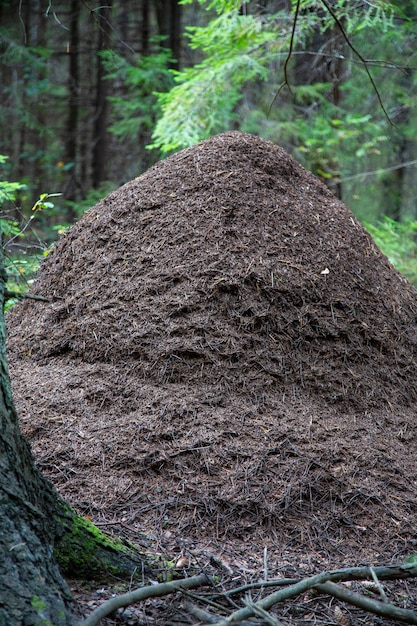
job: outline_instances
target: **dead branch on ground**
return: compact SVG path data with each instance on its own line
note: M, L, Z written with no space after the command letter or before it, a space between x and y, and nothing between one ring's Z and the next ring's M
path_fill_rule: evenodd
M190 578L155 584L140 588L128 593L117 596L106 601L96 609L82 622L80 626L96 626L100 620L104 618L120 608L135 604L149 598L165 596L174 593L183 589L193 589L204 586L208 583L208 578L204 573Z
M417 625L417 611L401 608L389 603L379 581L398 580L417 577L417 564L413 562L408 564L374 567L356 567L323 572L311 577L296 579L279 579L259 582L226 591L216 592L216 600L229 598L233 594L242 593L254 588L279 587L279 589L256 603L246 597L242 602L245 606L230 613L226 618L210 613L188 604L189 613L200 618L205 618L206 624L216 624L216 626L228 626L232 624L247 624L250 618L261 618L263 622L276 625L280 624L276 617L268 613L273 606L296 597L309 590L314 590L376 615L394 620ZM96 626L100 620L117 610L153 597L160 597L209 585L217 589L212 579L203 573L195 576L166 583L153 584L110 599L97 608L79 626ZM377 584L381 600L363 595L337 583L361 580L370 580ZM193 594L194 598L206 603L206 599ZM223 611L231 610L224 606ZM209 605L214 606L210 600Z

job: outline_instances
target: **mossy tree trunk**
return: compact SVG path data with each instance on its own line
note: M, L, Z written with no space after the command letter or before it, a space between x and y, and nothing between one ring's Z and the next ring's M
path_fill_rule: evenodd
M3 306L0 306L0 626L71 626L77 623L71 609L71 597L58 565L58 560L64 572L86 578L111 573L131 575L135 568L142 572L142 560L134 551L104 536L89 522L76 514L59 496L52 486L35 467L29 446L20 431L12 396L6 356L6 336ZM0 246L0 304L5 302L6 278Z

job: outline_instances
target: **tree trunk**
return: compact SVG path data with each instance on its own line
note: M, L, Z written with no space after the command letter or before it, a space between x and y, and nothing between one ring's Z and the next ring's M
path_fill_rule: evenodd
M142 10L141 33L141 51L144 56L149 55L149 40L150 34L149 11L149 4L148 0L143 0L142 5Z
M97 74L94 131L93 162L93 187L97 188L106 178L107 148L107 134L108 112L107 87L108 81L105 80L105 72L102 60L99 53L107 48L109 43L109 38L108 34L112 8L112 4L109 0L105 6L100 7L97 11L99 20L98 25L99 30L97 52Z
M389 164L404 164L413 159L415 152L415 141L411 130L412 110L411 106L402 102L412 92L414 80L414 71L407 69L402 72L399 84L399 100L396 110L390 115L396 127L395 132L391 133L391 147ZM410 182L414 179L407 166L407 164L385 173L381 180L382 193L381 198L380 212L397 221L402 221L406 218L415 218L415 195L414 190L409 194ZM411 190L414 184L411 182Z
M70 19L70 31L68 49L69 64L68 83L68 90L69 96L65 140L65 163L72 166L67 171L67 178L65 182L63 194L65 199L75 201L77 185L75 165L77 161L77 143L78 129L79 107L79 83L80 79L79 72L79 28L80 6L79 0L71 0ZM76 216L74 211L69 212L68 219L71 222L75 220Z
M47 626L69 626L76 623L71 607L71 596L58 568L58 561L64 573L83 578L98 578L111 574L130 577L137 571L142 575L142 559L133 549L105 536L88 521L74 512L58 495L51 484L36 469L28 444L21 434L13 401L6 357L6 335L3 309L0 305L0 626ZM4 303L6 296L6 276L0 245L0 303Z
M299 54L296 57L294 82L298 84L305 85L317 83L329 83L329 90L326 98L337 107L341 105L341 86L346 78L346 69L344 59L345 40L339 28L336 24L332 30L322 34L317 28L313 34L309 43L309 53ZM337 197L342 198L342 185L338 177L331 175L341 169L337 160L327 162L327 154L323 162L313 163L313 170L321 177L320 172L324 172L328 175L323 178L323 182L330 187ZM309 54L313 52L316 56Z
M177 0L159 0L155 3L159 34L165 36L167 41L163 44L172 50L173 59L169 66L173 69L180 69L181 45L181 27L182 7Z

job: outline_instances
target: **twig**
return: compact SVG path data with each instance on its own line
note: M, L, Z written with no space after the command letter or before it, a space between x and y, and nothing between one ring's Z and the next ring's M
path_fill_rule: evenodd
M284 84L286 84L288 88L290 93L292 93L288 78L288 65L292 55L295 37L295 33L298 17L300 6L301 0L297 0L297 5L296 5L294 17L292 29L288 54L285 60L283 69L284 75Z
M372 578L378 590L383 601L384 602L388 603L388 599L385 592L375 572L374 568L370 567L370 573L371 571Z
M404 162L385 168L363 172L362 173L342 178L340 182L343 183L347 181L354 180L359 178L371 176L375 176L389 172L394 171L412 166L417 164L417 160L412 160Z
M209 598L198 595L198 593L193 593L185 589L181 589L181 593L188 598L191 598L207 605L218 610L223 610L224 612L225 607L209 599ZM222 597L221 594L220 597Z
M205 624L215 624L219 621L219 617L208 612L196 606L190 602L184 602L184 608L188 613L194 617L199 621Z
M194 617L200 622L205 625L216 624L222 619L218 616L208 612L188 602L184 602L184 608L188 613ZM259 622L248 621L240 622L240 626L259 626Z
M289 261L282 259L276 259L276 262L279 262L285 264L294 269L296 269L301 272L306 273L304 274L309 275L312 273L303 269L303 268L293 264Z
M263 578L265 582L267 581L268 577L268 557L267 546L264 546L263 561Z
M282 626L281 623L264 609L260 607L255 603L254 603L250 597L247 597L244 601L245 606L253 610L255 616L262 618L264 622L268 623L271 626Z
M82 622L80 626L96 626L100 620L120 608L128 606L142 601L149 598L165 596L174 593L183 589L191 589L203 586L208 583L208 577L204 574L200 574L189 578L165 583L152 585L140 588L128 593L117 596L106 601L96 609Z
M370 71L368 65L374 62L366 60L363 56L352 43L344 29L341 22L332 8L326 0L321 0L335 22L348 46L357 57L363 66L376 95L380 106L388 122L394 127L394 124L389 115L384 105L381 95ZM297 0L292 27L289 50L285 60L283 70L284 76L284 80L277 90L268 108L267 115L268 117L275 102L283 88L287 86L290 94L292 94L290 83L288 77L288 64L293 54L293 50L295 37L295 31L297 23L301 0Z
M320 591L340 600L374 614L392 619L396 619L411 624L417 624L417 612L397 607L392 604L386 603L375 599L369 598L329 581L328 582L316 585L315 588Z
M225 596L236 595L252 589L256 589L273 586L277 587L288 586L300 582L301 578L281 578L279 579L272 579L268 581L263 580L260 582L249 583L236 588L231 589L224 592L223 591L221 595Z
M297 23L301 0L297 0L293 22L292 26L292 30L290 40L289 50L285 60L283 69L284 77L284 82L280 86L276 92L267 112L268 117L277 98L284 86L287 86L290 94L292 94L292 92L288 77L288 65L290 60L292 56L294 44L295 36L295 32Z
M24 293L17 292L6 290L5 290L4 294L5 300L13 299L17 299L21 300L25 299L29 299L46 302L50 302L51 301L47 298L40 296Z
M378 100L380 106L386 118L391 125L394 126L392 121L388 114L384 105L379 91L368 67L367 61L356 48L352 43L346 33L339 19L332 8L326 0L321 0L324 5L330 14L337 25L340 31L348 46L352 51L359 59L362 63L364 68L373 88Z
M326 574L321 574L308 578L304 579L297 583L287 588L271 594L262 600L256 603L256 607L267 610L277 603L289 599L302 593L320 583L328 581L329 573ZM254 615L254 604L250 607L246 607L235 612L230 615L224 620L219 622L217 626L228 626L237 623Z

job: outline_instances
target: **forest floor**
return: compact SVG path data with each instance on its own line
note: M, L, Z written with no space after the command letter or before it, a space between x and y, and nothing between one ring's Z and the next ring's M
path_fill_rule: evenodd
M181 576L200 571L220 572L231 582L254 581L265 577L300 577L339 567L399 563L416 550L417 480L417 293L386 259L354 216L323 184L272 143L241 133L225 133L170 157L110 195L93 208L61 239L41 267L31 292L49 299L50 303L28 300L16 306L8 315L10 371L22 430L29 440L39 468L53 482L62 496L102 529L134 542L144 552L168 560ZM278 619L293 623L345 623L335 615L335 604L306 594L295 607L286 607ZM160 614L154 600L116 619L129 624L178 623L178 606L159 600ZM86 611L115 589L75 585ZM400 583L393 592L405 606L417 598L414 584ZM389 623L353 610L346 623Z

